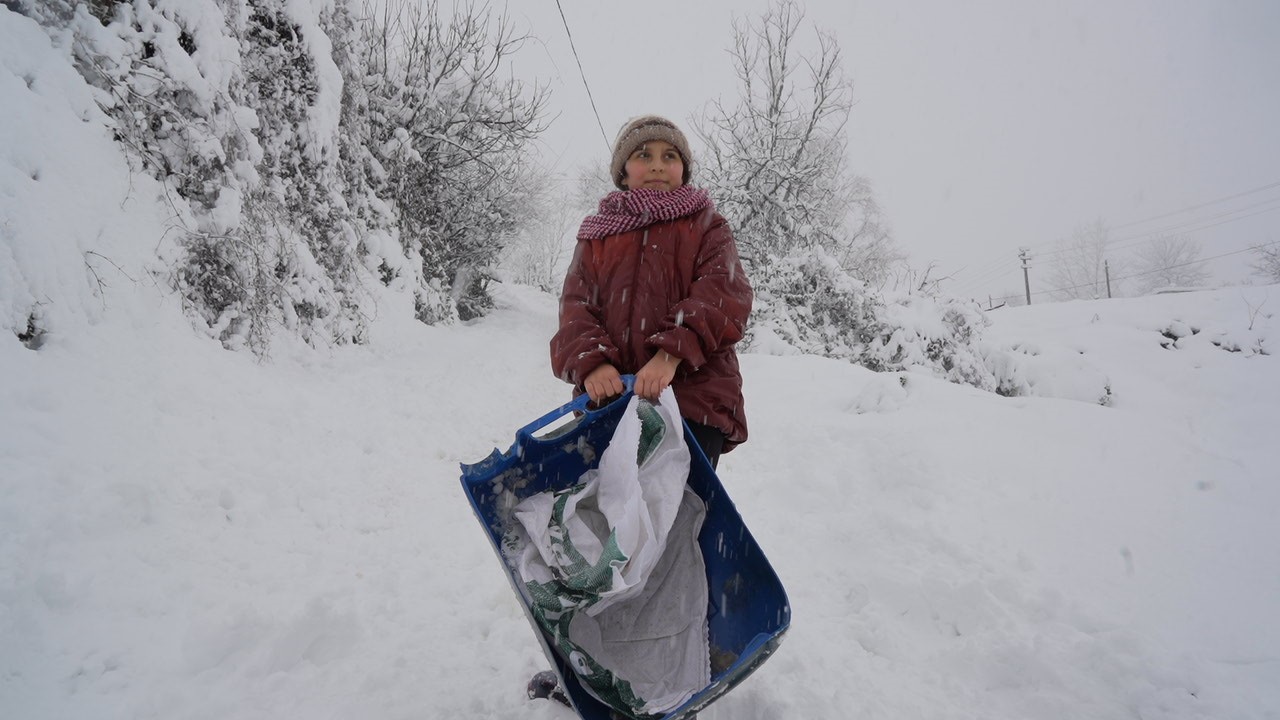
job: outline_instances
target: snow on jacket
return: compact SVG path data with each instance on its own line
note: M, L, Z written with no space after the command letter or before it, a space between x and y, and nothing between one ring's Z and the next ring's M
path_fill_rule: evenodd
M550 342L553 373L583 391L582 381L599 365L608 362L624 374L634 374L660 349L682 359L671 383L684 418L718 428L726 435L725 453L748 438L743 404L741 372L734 346L742 338L754 296L726 221L709 206L691 215L598 239L579 239L561 297L559 329Z

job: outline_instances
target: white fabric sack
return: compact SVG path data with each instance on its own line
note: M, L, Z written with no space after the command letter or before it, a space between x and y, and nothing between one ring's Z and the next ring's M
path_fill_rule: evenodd
M569 626L569 638L598 663L629 683L633 692L643 703L637 709L645 713L659 714L676 708L710 683L709 644L707 621L708 590L703 558L696 539L705 515L705 505L693 491L686 489L666 550L638 597L614 604L594 617L585 613L576 614Z
M529 496L513 509L516 566L538 620L553 637L567 636L558 648L569 658L587 688L608 704L646 713L660 713L675 708L710 683L705 566L697 540L705 514L705 504L687 486L690 458L674 393L667 388L655 407L633 396L597 469L586 471L575 488ZM644 433L647 451L642 464L636 462ZM651 447L656 432L662 439Z

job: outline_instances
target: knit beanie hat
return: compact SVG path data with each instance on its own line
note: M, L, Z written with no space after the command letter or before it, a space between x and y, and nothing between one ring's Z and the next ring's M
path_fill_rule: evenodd
M691 176L693 160L686 137L674 123L660 116L650 115L631 119L620 131L615 142L610 170L615 186L624 190L623 180L626 162L633 152L647 142L658 140L665 141L675 147L682 157L684 167L683 172L682 183L687 184Z

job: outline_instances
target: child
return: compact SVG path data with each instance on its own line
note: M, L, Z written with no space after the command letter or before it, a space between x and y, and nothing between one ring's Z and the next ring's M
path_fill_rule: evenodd
M618 190L600 201L599 212L583 221L561 296L559 328L549 344L553 372L598 404L624 392L621 374L634 374L636 395L653 400L670 385L686 423L714 468L720 456L747 439L740 368L734 346L742 337L754 297L726 220L716 212L706 191L689 185L693 161L685 136L670 120L647 115L626 123L615 141L610 171ZM550 671L536 674L528 687L529 697L552 697L569 704Z
M670 384L676 396L681 413L711 463L747 439L740 368L734 346L742 337L754 297L726 220L716 212L706 191L689 185L693 161L684 135L670 120L649 115L628 122L616 138L610 170L618 190L602 199L598 214L586 218L579 229L577 247L565 281L561 299L559 329L550 342L553 372L597 403L625 392L620 374L635 374L635 394L653 400Z

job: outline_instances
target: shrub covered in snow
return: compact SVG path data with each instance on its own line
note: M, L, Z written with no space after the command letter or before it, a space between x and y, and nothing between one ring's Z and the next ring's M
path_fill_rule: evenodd
M982 334L989 321L981 309L971 302L920 293L876 291L854 278L824 251L819 248L771 261L752 274L757 298L745 344L751 351L773 354L807 353L846 360L878 372L914 371L1008 396L1049 395L1109 405L1111 394L1108 378L1079 356L1042 358L1037 350L1025 347L1000 347L985 340Z
M194 318L225 345L262 351L278 327L313 344L361 342L374 309L372 288L380 283L414 295L418 318L430 324L471 317L487 309L486 275L521 216L519 185L525 144L541 130L542 95L500 75L517 42L503 19L471 6L441 13L434 1L402 18L388 15L379 22L358 21L354 0L308 3L279 0L190 0L180 3L132 0L88 4L51 0L13 6L39 22L93 89L114 135L138 171L164 182L178 254L168 260L167 282L180 293ZM138 238L154 246L159 238Z
M796 351L849 360L879 372L921 368L947 379L993 390L997 384L977 349L986 320L977 306L960 301L917 294L888 294L874 291L843 268L839 262L819 247L770 261L753 273L756 293L756 305L748 335L748 345L757 351L776 352Z
M369 104L369 123L384 175L385 196L397 206L400 236L405 252L419 264L424 286L418 293L418 318L430 323L475 317L493 306L486 287L504 248L530 214L531 195L525 149L542 130L545 92L538 87L527 93L522 83L501 72L522 41L502 17L493 17L487 9L464 7L449 13L432 0L369 28L361 64L367 74L363 83Z
M822 248L813 248L806 252L771 258L751 271L755 295L754 308L746 340L747 346L757 351L780 353L789 350L860 362L867 346L886 330L879 316L884 302L868 290L865 284L853 278Z
M56 0L36 16L46 23L60 19L64 25L46 25L73 53L77 69L97 91L97 103L107 113L113 134L138 170L166 182L179 242L187 256L174 264L172 280L197 315L230 346L252 339L263 307L264 276L255 265L264 250L245 231L242 221L247 200L261 184L258 168L264 154L258 136L258 116L247 104L245 76L241 68L241 49L219 7L211 1L157 7L147 2L121 2L90 6Z

